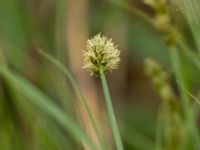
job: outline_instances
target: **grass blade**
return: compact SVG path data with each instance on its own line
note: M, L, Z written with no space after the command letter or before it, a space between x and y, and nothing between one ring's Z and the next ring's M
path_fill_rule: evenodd
M41 50L39 50L39 53L47 59L52 63L65 74L68 79L71 83L76 93L81 101L82 104L87 113L92 124L96 133L97 133L98 138L100 139L101 145L102 146L104 150L108 149L106 141L105 141L103 136L102 135L100 130L97 125L93 115L90 110L85 97L84 96L80 88L77 84L75 80L71 74L65 67L63 64L62 64L57 60L48 54Z
M33 104L39 108L50 117L57 121L63 128L70 132L74 138L78 140L83 142L93 149L97 149L95 144L94 143L86 134L69 115L66 114L55 105L55 103L45 95L38 90L37 88L32 85L26 80L22 77L16 74L17 73L12 73L3 67L0 67L0 75L3 77L20 92L21 92L28 97L28 101L29 99Z

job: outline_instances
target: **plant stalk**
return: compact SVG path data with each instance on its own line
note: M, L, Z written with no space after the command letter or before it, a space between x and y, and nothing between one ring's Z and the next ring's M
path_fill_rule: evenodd
M104 94L107 107L108 115L109 115L109 119L110 123L114 138L116 145L117 150L123 150L123 146L121 138L119 131L119 130L116 120L112 104L111 99L109 92L109 91L105 75L102 68L100 68L100 77L103 90Z

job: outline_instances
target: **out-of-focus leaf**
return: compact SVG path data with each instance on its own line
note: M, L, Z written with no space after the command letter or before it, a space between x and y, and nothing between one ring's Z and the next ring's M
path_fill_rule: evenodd
M35 87L29 83L29 82L19 75L15 74L17 73L12 73L3 67L0 67L0 74L12 85L20 92L21 92L28 97L31 103L41 109L45 113L55 120L61 125L69 132L71 133L73 137L79 141L81 141L83 142L93 149L96 149L96 145L93 142L86 134L76 122L68 115L57 107L55 103L45 95L42 93Z

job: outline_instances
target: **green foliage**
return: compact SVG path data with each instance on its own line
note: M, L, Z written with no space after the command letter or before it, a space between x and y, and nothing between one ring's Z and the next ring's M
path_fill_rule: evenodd
M199 111L199 101L200 43L200 17L198 0L176 0L172 1L158 0L131 1L115 0L102 1L96 0L84 1L85 13L87 20L77 18L77 24L68 24L66 5L74 6L63 0L56 1L12 0L0 0L0 134L0 150L24 150L29 149L34 150L38 149L51 150L78 150L84 148L110 150L116 143L119 150L122 146L128 150L151 150L155 149L178 150L192 150L200 149L199 126L197 122ZM70 66L68 45L70 40L66 38L66 27L73 26L75 31L79 25L79 21L84 21L89 35L93 35L100 32L112 38L117 43L122 55L121 62L118 72L108 75L110 94L104 76L100 75L109 109L109 114L104 109L104 101L96 101L100 111L99 119L91 112L89 97L85 97L74 76L65 66ZM155 87L155 91L151 91L142 71L144 67L139 63L148 57L160 63L157 72L150 75L150 79ZM92 138L86 130L79 109L83 110L87 114L97 139ZM115 119L111 121L114 137L112 137L112 130L107 125L107 118L115 118L112 108L113 102L117 121ZM161 75L163 71L168 75L167 79ZM38 52L39 46L46 50ZM120 126L120 137L116 121ZM111 104L110 93L114 99ZM80 37L71 37L74 41ZM81 29L80 35L84 34ZM77 59L74 55L72 59ZM98 140L99 145L95 144Z

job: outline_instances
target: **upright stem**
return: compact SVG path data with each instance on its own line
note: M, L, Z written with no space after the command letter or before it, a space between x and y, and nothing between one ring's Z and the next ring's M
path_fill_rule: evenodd
M118 127L114 113L111 100L108 87L105 75L102 69L100 69L100 77L102 85L105 98L108 112L110 124L112 129L113 134L116 145L117 150L123 150L123 146L119 131Z

